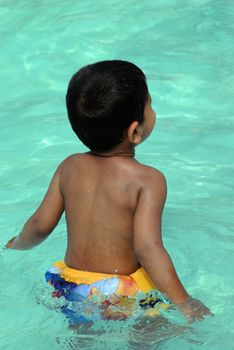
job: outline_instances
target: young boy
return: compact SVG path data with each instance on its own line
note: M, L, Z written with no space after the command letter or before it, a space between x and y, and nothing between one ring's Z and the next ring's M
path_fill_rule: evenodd
M132 63L116 60L99 62L82 68L72 77L68 89L66 99L69 120L74 131L80 140L91 150L87 153L71 155L59 165L53 177L48 190L40 206L26 223L19 235L8 242L7 248L16 249L29 249L39 244L53 231L64 211L67 225L67 248L64 260L56 263L46 274L47 281L55 287L54 296L59 297L63 295L68 301L77 302L90 299L94 296L99 299L102 318L126 318L130 312L112 311L117 306L128 305L128 310L136 296L141 295L139 306L146 311L154 310L156 304L163 305L170 302L177 306L190 320L201 319L210 312L201 302L189 296L178 277L172 262L162 242L161 225L162 214L166 198L166 181L164 175L156 169L142 164L134 159L135 147L149 136L155 124L155 113L151 106L151 99L143 72ZM78 322L83 317L76 312ZM73 309L73 322L76 316ZM165 299L157 290L164 294Z

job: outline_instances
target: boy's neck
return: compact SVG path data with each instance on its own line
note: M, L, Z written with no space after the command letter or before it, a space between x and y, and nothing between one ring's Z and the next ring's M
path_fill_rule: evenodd
M135 156L135 148L134 146L130 144L125 144L124 142L109 151L105 152L101 152L91 151L88 153L90 154L103 157L114 157L119 156L130 157L134 158Z
M135 154L135 152L119 152L103 153L96 152L94 151L90 151L89 154L90 154L102 157L112 157L121 156L130 157L134 158Z

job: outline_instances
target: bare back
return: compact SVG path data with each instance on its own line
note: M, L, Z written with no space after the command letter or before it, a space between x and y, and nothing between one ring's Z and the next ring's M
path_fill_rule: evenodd
M139 194L144 177L142 169L145 167L132 158L126 157L113 157L105 158L88 154L80 154L69 157L63 164L60 179L60 187L64 199L68 236L68 243L65 258L66 265L77 269L107 273L129 274L135 271L139 266L134 250L133 243L133 220Z

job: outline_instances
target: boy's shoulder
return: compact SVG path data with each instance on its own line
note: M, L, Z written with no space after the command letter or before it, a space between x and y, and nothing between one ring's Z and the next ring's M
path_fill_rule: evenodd
M159 170L153 167L146 165L142 165L142 174L143 174L140 188L140 192L139 200L141 199L140 203L144 203L143 206L145 209L148 204L155 206L161 210L163 209L166 200L167 194L167 186L166 179L163 173Z
M75 153L73 154L72 154L68 156L63 160L61 164L65 164L65 165L72 162L76 161L83 158L87 153Z
M133 170L132 174L135 174L132 177L133 182L136 184L139 191L139 193L148 193L151 197L161 192L166 193L167 191L167 186L166 179L163 173L159 170L158 169L148 165L135 161L135 166Z
M66 157L59 165L60 168L65 168L74 164L82 160L83 158L84 160L85 153L75 153L73 154L72 154Z
M166 180L164 174L158 169L151 166L140 163L139 164L139 169L141 173L144 178L144 180L148 183L162 182L166 182Z
M75 153L77 154L72 154L67 157L58 165L56 170L56 174L60 177L63 175L66 177L67 174L72 173L75 167L79 167L79 163L82 159L83 158L83 154L81 153Z

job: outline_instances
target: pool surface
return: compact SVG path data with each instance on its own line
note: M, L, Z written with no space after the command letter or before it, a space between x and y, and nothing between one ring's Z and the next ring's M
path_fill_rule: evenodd
M189 325L177 311L167 313L165 324L141 324L139 320L97 323L90 332L82 330L78 334L68 328L62 313L56 312L60 301L51 300L48 287L44 281L44 273L53 261L63 258L66 241L65 222L63 218L54 232L43 244L30 251L1 251L0 256L1 284L0 293L0 349L12 350L18 348L22 350L77 349L131 349L230 350L234 348L234 279L233 275L234 225L233 215L234 193L234 88L233 47L234 25L234 7L232 1L226 0L142 0L79 0L34 0L0 0L0 65L0 108L1 112L0 125L1 150L0 155L0 205L1 209L0 226L0 246L4 245L11 237L19 232L25 221L37 207L45 192L56 166L69 154L86 150L73 133L67 121L65 106L65 93L70 76L81 66L103 59L122 59L132 61L141 67L146 74L153 101L153 105L157 112L157 126L149 139L137 149L137 159L161 170L166 176L168 183L168 198L164 215L164 242L173 260L180 277L189 293L203 301L214 313L214 317Z

